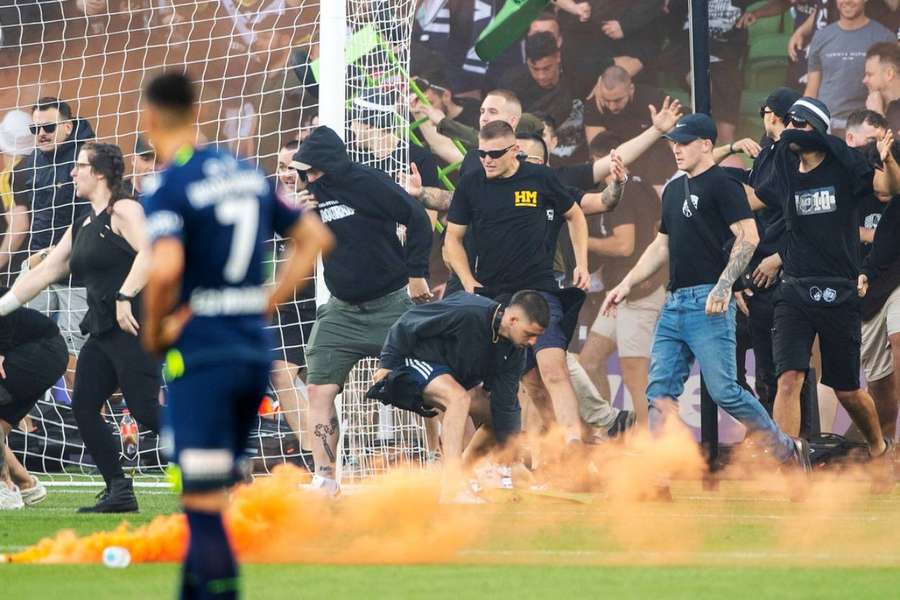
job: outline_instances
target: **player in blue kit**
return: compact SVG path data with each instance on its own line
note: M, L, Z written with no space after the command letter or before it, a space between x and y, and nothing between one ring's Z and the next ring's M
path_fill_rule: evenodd
M212 147L195 147L198 106L195 88L186 74L170 73L155 77L144 90L143 124L165 169L155 181L144 182L145 206L152 245L151 272L145 290L145 319L142 334L146 348L157 353L165 353L168 384L168 426L174 442L174 457L182 472L183 499L191 537L183 568L181 599L236 598L238 591L237 567L220 516L227 503L227 489L237 480L238 464L268 380L273 345L265 329L276 306L290 297L298 283L311 274L317 252L331 244L331 236L315 217L303 217L281 200L263 173ZM293 242L294 251L272 293L264 287L264 243L276 232Z

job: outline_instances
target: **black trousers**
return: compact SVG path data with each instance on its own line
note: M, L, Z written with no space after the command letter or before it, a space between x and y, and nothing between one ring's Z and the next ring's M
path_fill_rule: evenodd
M774 290L768 289L755 294L747 300L750 311L749 318L749 329L755 360L755 389L757 396L771 416L777 389L777 379L773 352L772 331L774 324Z
M45 392L62 377L66 369L68 358L68 353L65 342L60 335L22 344L4 353L3 367L6 377L0 381L0 418L13 426L26 416Z
M159 432L159 392L161 380L161 367L159 362L143 350L138 338L117 328L97 336L91 335L80 352L76 369L72 403L73 413L85 446L106 481L125 476L119 461L119 445L100 412L102 405L120 387L126 403L133 417L141 424L155 432Z

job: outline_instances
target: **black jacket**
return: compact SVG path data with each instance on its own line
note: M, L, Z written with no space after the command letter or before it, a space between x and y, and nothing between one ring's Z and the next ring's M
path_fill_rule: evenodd
M458 383L468 389L482 382L491 393L491 405L495 431L499 438L515 433L520 426L519 407L517 397L518 383L523 371L525 351L500 336L494 343L494 319L500 304L484 297L458 292L442 301L416 306L407 311L390 329L381 354L381 367L394 370L404 365L404 358L411 358L446 365ZM498 410L506 413L502 418L497 415ZM510 413L515 413L515 419L509 420Z
M94 131L86 120L74 117L72 131L66 140L58 145L54 153L48 154L36 149L15 168L14 181L15 204L28 207L31 212L30 240L23 247L32 253L56 244L74 221L87 214L90 205L87 201L76 198L71 173L79 151L84 142L95 137Z
M862 272L868 276L870 286L862 302L862 320L868 320L877 315L890 295L900 284L900 197L895 196L885 210L876 230L872 249L863 262Z
M52 319L33 309L22 307L5 316L0 316L0 355L3 355L25 344L60 335L58 327ZM6 293L7 289L0 287L0 294Z
M322 126L315 129L300 147L295 159L322 171L324 175L307 187L318 200L318 214L338 240L336 246L324 262L324 276L326 284L334 296L347 302L360 303L375 299L406 286L410 277L427 277L432 240L431 224L424 208L387 175L379 170L350 162L343 141L328 127ZM406 226L406 246L405 250L397 235L397 222Z

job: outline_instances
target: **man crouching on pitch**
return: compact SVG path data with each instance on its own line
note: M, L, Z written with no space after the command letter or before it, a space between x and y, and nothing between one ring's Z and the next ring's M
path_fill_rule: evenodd
M466 422L471 410L477 413L482 406L473 406L473 396L480 405L483 395L471 395L467 392L482 383L490 395L489 405L492 425L498 443L502 446L521 430L521 414L517 396L518 385L525 363L525 348L533 345L550 323L549 303L536 291L524 290L514 294L506 306L484 297L466 294L455 294L443 301L412 307L391 327L381 354L381 368L375 373L376 391L387 397L398 395L402 389L411 387L421 394L423 405L443 409L442 442L444 461L442 501L470 502L477 501L468 490L460 485L462 447Z

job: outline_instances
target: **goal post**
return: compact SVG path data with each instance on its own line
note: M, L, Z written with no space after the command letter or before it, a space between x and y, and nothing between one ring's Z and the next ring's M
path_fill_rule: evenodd
M0 53L0 119L17 110L0 138L17 142L3 145L3 170L10 187L28 155L35 152L34 139L21 123L39 98L51 95L67 102L81 122L89 124L97 139L119 145L126 157L126 174L140 185L139 160L145 151L135 144L141 131L139 115L140 91L146 79L165 69L186 69L197 82L200 100L200 130L205 141L231 149L277 178L278 151L286 141L307 135L317 116L319 123L331 126L352 148L364 143L368 152L378 155L385 149L350 134L355 96L382 90L398 101L396 136L403 150L393 154L387 169L393 177L408 169L408 62L415 0L96 0L89 2L43 3L39 18L15 37L4 37ZM397 464L422 464L426 453L423 421L365 399L375 364L370 357L355 368L342 395L341 420L344 426L341 461L345 481L359 481ZM8 441L17 455L33 473L59 484L95 484L101 481L78 432L71 410L71 376L60 380L22 423L16 423ZM311 442L303 426L305 385L289 376L291 390L273 389L253 431L250 447L255 473L265 473L282 462L297 462ZM295 318L272 323L279 364L302 363L302 351L314 316L312 307L328 298L319 263L311 296L296 295ZM125 457L126 445L122 444L123 464L142 486L164 484L164 458L157 437L141 426L136 455ZM30 220L25 245L37 232L31 200L42 188L37 183L15 195L5 194L0 230L6 236L13 212L24 209ZM69 339L77 330L80 315L65 302L44 307ZM22 247L11 253L3 244L0 276L6 286L19 275L18 261L35 248ZM116 394L103 407L104 418L117 436L126 406ZM67 187L69 197L56 196L54 209L74 212L81 203ZM64 280L64 295L67 299L78 286ZM299 403L287 402L295 389ZM52 227L67 227L63 218ZM369 46L353 42L366 39Z

